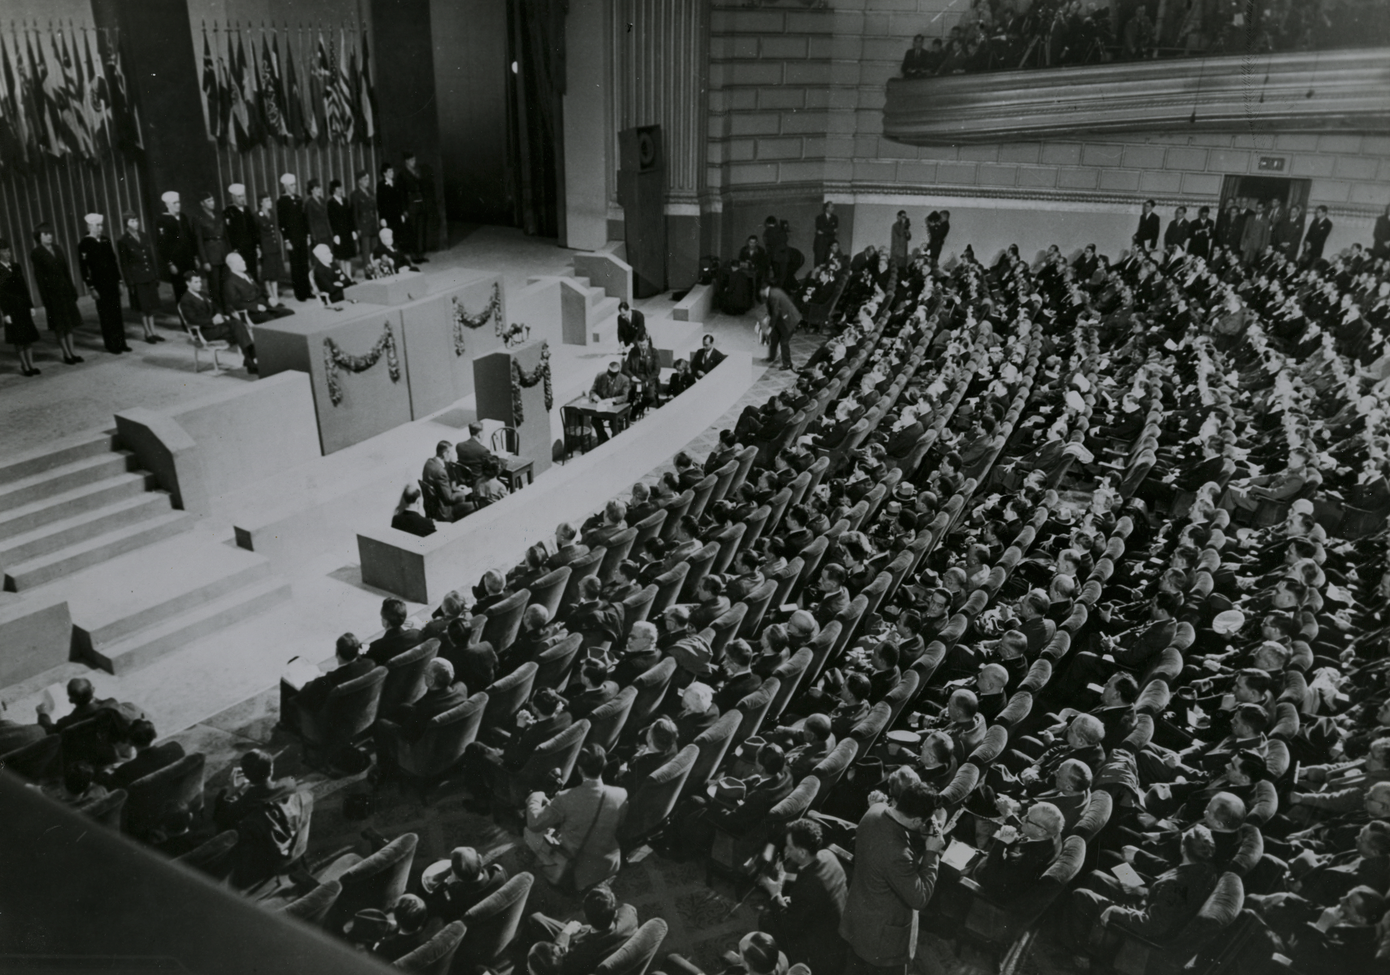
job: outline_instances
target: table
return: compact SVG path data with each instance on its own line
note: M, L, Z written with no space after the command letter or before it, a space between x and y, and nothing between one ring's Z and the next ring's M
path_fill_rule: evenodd
M502 463L503 467L501 474L510 492L514 492L533 481L533 460L513 454L495 454ZM524 475L525 481L524 485L521 480Z
M618 431L617 425L620 421L625 430L632 406L630 402L619 405L607 400L591 401L586 393L579 396L564 406L575 410L585 417L609 421L609 428L615 435Z

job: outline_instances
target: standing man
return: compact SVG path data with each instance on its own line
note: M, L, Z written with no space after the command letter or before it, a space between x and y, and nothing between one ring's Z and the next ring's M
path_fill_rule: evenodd
M912 237L908 215L905 210L900 210L897 215L897 219L891 230L891 259L900 273L906 268L909 251L909 243Z
M282 192L277 202L277 219L290 265L291 279L296 300L307 301L312 295L309 270L309 228L303 200L298 196L296 176L287 172L280 178Z
M1165 251L1168 247L1176 245L1185 248L1190 235L1191 224L1186 217L1187 212L1185 206L1178 206L1175 210L1173 218L1170 222L1164 236L1164 243Z
M1195 257L1200 257L1205 260L1210 258L1212 244L1215 232L1215 226L1209 215L1211 210L1208 206L1199 207L1197 219L1190 226L1188 238L1188 252Z
M413 152L407 150L403 155L403 170L400 181L405 205L405 237L401 244L415 263L422 263L427 260L423 255L426 247L428 211L426 205L426 188L424 184L424 175L418 167L417 158Z
M815 218L815 232L813 244L813 260L816 267L822 266L826 261L830 252L831 244L837 240L838 226L838 217L834 212L834 203L826 200L823 204L822 213Z
M1234 253L1239 251L1240 239L1244 223L1244 214L1240 204L1234 197L1226 202L1225 208L1218 216L1214 233L1215 244L1226 247Z
M392 230L394 236L401 237L405 215L405 198L401 186L397 181L394 165L384 161L376 190L376 201L381 227ZM406 244L402 239L401 245L405 250Z
M185 274L195 268L194 251L194 230L187 214L182 214L180 196L176 191L168 191L160 196L167 210L157 218L157 248L163 274L168 277L173 287L176 306L187 289Z
M607 881L617 874L622 860L617 835L628 813L628 797L625 788L605 785L602 778L608 755L601 745L590 744L583 746L576 763L581 780L579 785L558 793L552 801L541 792L532 793L527 799L524 841L540 861L540 868L547 880L556 885L564 882L581 891ZM552 828L560 840L557 846L547 839L546 834Z
M364 269L370 265L379 230L383 225L378 213L377 201L370 189L370 173L366 168L356 171L356 187L351 194L351 205L357 231L359 250L363 263Z
M258 249L260 241L260 233L256 215L248 208L245 185L235 182L227 188L231 201L223 213L228 247L243 257L248 276L255 279L258 271Z
M937 222L928 227L929 238L928 247L931 266L936 267L947 236L950 230L950 215L949 211L944 210L939 213Z
M1333 226L1328 216L1328 210L1326 205L1316 207L1314 219L1309 225L1303 241L1303 250L1301 262L1305 267L1322 258L1325 243Z
M126 342L121 305L121 268L114 245L104 232L104 216L93 213L85 216L87 234L78 245L80 274L94 296L104 343L107 351L116 354L132 351Z
M195 234L197 256L199 267L205 276L209 294L215 304L221 306L225 277L225 258L229 249L226 237L226 226L224 217L216 211L214 195L210 191L202 194L200 210L192 217Z
M839 932L849 946L845 975L902 975L915 953L919 913L930 902L937 878L939 857L945 843L933 817L938 802L934 791L921 781L909 784L892 804L874 803L859 822L855 846L855 867Z
M644 315L640 310L632 309L628 300L622 299L618 308L617 329L619 345L625 348L634 345L647 334Z
M1303 238L1307 218L1300 205L1294 204L1273 229L1271 235L1271 242L1277 251L1291 261L1297 260L1300 243Z
M790 339L801 320L801 315L788 295L781 288L765 283L759 292L766 304L767 314L765 319L769 333L769 354L765 362L770 365L775 364L779 343L782 351L782 368L793 369L790 348Z
M1143 202L1141 215L1137 231L1132 238L1132 243L1137 247L1146 250L1151 250L1157 247L1160 230L1160 223L1158 215L1154 213L1155 201L1150 199Z
M1265 201L1259 199L1256 203L1254 215L1248 217L1241 232L1240 246L1243 262L1247 265L1252 265L1268 245L1270 240L1271 228Z

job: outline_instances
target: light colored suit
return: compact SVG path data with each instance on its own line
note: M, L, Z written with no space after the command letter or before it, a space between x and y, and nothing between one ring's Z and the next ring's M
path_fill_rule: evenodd
M920 859L911 850L908 830L889 815L889 807L882 803L871 806L858 825L855 848L855 868L839 933L861 959L876 967L905 966L913 957L917 940L918 912L926 907L932 896L937 876L938 858L930 854Z
M598 780L585 780L578 786L561 792L547 803L543 793L537 792L528 796L526 823L528 834L540 834L554 826L560 836L561 848L573 862L573 879L575 888L582 890L609 879L618 873L622 860L616 833L628 814L628 797L626 789L604 785Z

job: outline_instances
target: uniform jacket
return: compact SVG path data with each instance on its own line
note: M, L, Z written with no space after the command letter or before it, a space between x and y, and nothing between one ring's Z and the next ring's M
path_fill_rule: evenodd
M875 803L858 823L855 846L855 868L838 933L863 960L876 967L902 967L914 956L917 938L917 913L926 907L932 896L937 877L938 859L932 855L919 856L912 850L913 841L907 829L889 815L889 806Z
M118 241L119 260L123 277L128 286L157 283L160 277L154 245L146 235L133 236L127 231Z
M527 799L527 827L534 831L544 831L552 827L558 830L562 848L572 857L574 886L582 890L616 875L621 865L621 856L616 833L628 814L627 790L592 780L561 792L547 804L542 793L534 793Z
M33 309L33 303L26 278L17 262L9 265L0 265L0 314L8 316L18 315L22 316Z
M256 215L249 208L232 205L225 208L223 215L227 245L250 261L255 258L260 242L260 232Z
M195 251L195 236L193 227L188 214L181 212L176 216L167 212L158 216L156 224L158 253L162 270L166 271L172 263L180 274L193 268Z
M332 242L333 229L328 216L327 201L311 195L305 200L304 209L310 240L315 244Z
M121 284L121 269L114 245L108 237L95 238L89 235L82 238L78 246L80 268L83 280L91 287L100 292L108 292Z
M370 193L357 188L352 191L350 198L355 227L360 239L364 239L376 235L381 227L376 198Z
M303 198L295 195L283 194L277 199L276 210L278 224L283 239L302 250L309 235L309 230Z
M226 255L230 249L227 239L225 221L222 215L216 212L210 213L201 208L190 217L193 224L198 259L203 263L215 266L224 264Z

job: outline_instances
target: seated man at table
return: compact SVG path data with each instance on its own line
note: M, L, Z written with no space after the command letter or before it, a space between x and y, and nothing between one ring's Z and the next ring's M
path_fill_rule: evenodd
M453 446L449 441L441 440L436 447L436 455L425 462L421 479L427 491L432 492L438 504L442 509L440 513L447 521L456 521L475 510L475 505L468 498L461 489L453 484L448 471L448 456L453 450Z
M608 369L597 376L589 392L590 401L611 400L614 407L620 407L628 402L631 391L631 380L621 372L621 363L616 360L609 362ZM598 416L592 416L591 421L599 444L606 442L610 435L606 427L604 419Z
M703 336L701 348L693 353L690 359L690 370L696 379L702 378L726 358L724 354L715 348L715 338L713 334L707 333Z
M481 422L475 421L469 424L469 438L455 445L455 453L458 465L466 471L471 479L476 479L482 475L483 461L494 457L493 453L482 441L484 427Z

